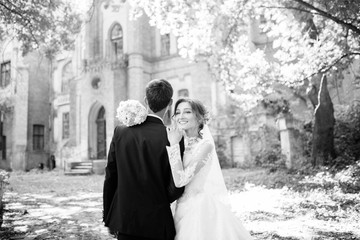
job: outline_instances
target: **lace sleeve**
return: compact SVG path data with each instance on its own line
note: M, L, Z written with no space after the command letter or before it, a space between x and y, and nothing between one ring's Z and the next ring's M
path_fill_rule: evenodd
M203 142L199 147L196 152L191 154L191 164L185 168L182 163L180 155L180 148L178 144L171 146L167 146L167 149L169 157L172 173L176 187L181 187L187 185L193 178L206 164L210 158L211 151L213 150L213 145L207 142Z

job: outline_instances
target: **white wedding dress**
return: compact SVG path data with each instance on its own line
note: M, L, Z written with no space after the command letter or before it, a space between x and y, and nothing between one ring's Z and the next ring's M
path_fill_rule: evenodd
M198 138L189 139L185 137L185 151L182 163L178 144L168 147L168 152L173 174L174 180L177 186L185 186L185 191L181 198L177 201L175 209L174 219L176 230L176 235L175 240L251 240L252 238L249 233L243 226L231 210L226 188L217 156L213 139L207 126L204 127L202 139Z

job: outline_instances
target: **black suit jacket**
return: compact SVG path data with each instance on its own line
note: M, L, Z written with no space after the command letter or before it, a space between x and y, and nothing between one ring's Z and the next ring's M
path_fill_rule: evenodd
M166 147L169 143L167 137L166 129L161 120L154 117L148 116L144 123L130 127L117 126L115 129L108 156L108 160L105 172L105 177L103 193L104 223L112 232L117 232L134 236L162 239L173 239L175 235L175 229L170 207L170 203L180 197L185 188L176 188L173 181Z

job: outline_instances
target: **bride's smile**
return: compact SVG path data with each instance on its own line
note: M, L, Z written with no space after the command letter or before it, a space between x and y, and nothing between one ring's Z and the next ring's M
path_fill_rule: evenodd
M199 124L196 115L193 111L190 104L187 102L181 102L177 107L176 111L174 115L175 116L175 120L179 129L184 130L188 138L189 137L194 137L198 135L198 128Z

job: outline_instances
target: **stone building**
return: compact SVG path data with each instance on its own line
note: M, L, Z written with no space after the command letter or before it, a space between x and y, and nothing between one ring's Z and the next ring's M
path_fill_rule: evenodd
M211 112L214 118L211 123L214 137L217 143L221 161L232 166L249 166L254 165L255 158L264 151L273 150L276 144L282 148L284 154L289 158L294 148L289 141L295 141L289 137L294 135L291 131L295 128L301 128L305 122L311 120L313 108L307 99L301 98L285 87L279 89L281 96L269 96L269 100L283 98L288 102L292 113L291 123L279 122L278 116L269 108L260 105L248 116L232 117L233 112L226 111L229 101L217 83L211 76L205 63L192 63L178 56L175 37L170 34L161 35L157 29L150 26L146 15L135 21L129 21L129 5L124 1L95 1L95 8L89 21L79 35L74 51L58 57L54 71L52 100L53 106L53 152L59 165L65 167L65 162L90 160L94 163L106 158L114 127L118 124L115 118L115 111L120 100L133 99L143 100L145 84L153 78L167 78L175 89L174 100L182 96L194 97L204 102ZM356 82L357 70L348 72L341 86L330 81L329 88L335 104L347 104L359 98L359 88ZM271 40L259 28L259 22L254 21L248 28L251 49L262 48L271 57L272 53ZM296 146L297 151L301 151L301 146ZM290 167L294 164L287 158ZM359 69L355 63L354 68Z
M1 74L0 79L0 164L0 168L4 169L21 170L28 170L38 167L41 163L46 166L49 154L49 140L50 132L49 128L50 116L49 94L50 84L50 65L47 59L37 52L31 52L24 57L19 49L19 44L14 40L9 41L4 41L0 43L1 52L0 65Z
M175 36L169 34L161 35L157 29L149 25L149 20L145 15L135 21L129 21L129 5L120 1L111 1L107 4L103 1L95 1L95 7L92 16L79 35L73 52L64 54L58 57L55 65L53 83L53 114L54 134L52 140L54 144L53 152L59 166L66 167L65 162L90 160L94 163L101 162L106 158L114 128L118 123L115 117L118 105L121 100L136 99L143 102L145 87L148 81L155 78L165 78L171 83L174 89L174 101L183 96L193 97L203 101L210 110L214 110L216 105L219 101L217 84L212 80L206 63L192 63L178 56Z
M269 107L259 106L248 116L233 117L239 114L229 105L229 101L219 85L212 77L205 62L194 63L179 57L175 37L170 34L161 35L155 27L151 27L146 16L134 21L129 21L129 5L124 1L106 1L96 0L94 10L78 36L74 50L57 56L51 63L37 52L30 53L23 57L15 41L0 43L2 54L0 59L0 110L0 168L27 170L37 167L41 163L47 165L49 156L54 155L57 167L65 168L69 162L89 161L102 165L106 157L115 126L119 124L115 118L117 106L121 100L132 99L143 101L145 87L148 81L155 78L165 78L174 86L174 101L183 96L196 98L204 102L212 114L211 129L217 144L220 161L232 166L252 166L257 155L265 150L272 149L274 144L281 144L285 154L292 156L293 147L290 143L293 129L301 128L302 124L312 118L312 107L307 99L300 98L287 88L281 88L282 97L288 101L293 115L291 121L281 123ZM360 100L360 77L359 58L343 74L345 80L329 79L329 90L334 104L347 105ZM250 48L265 48L271 56L271 41L259 29L256 22L249 26ZM1 108L5 100L10 108ZM279 99L279 95L272 98Z

